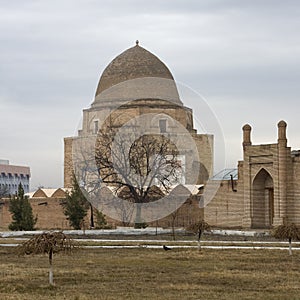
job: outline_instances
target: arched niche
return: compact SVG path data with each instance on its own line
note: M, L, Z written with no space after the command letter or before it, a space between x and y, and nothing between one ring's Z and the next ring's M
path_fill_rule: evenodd
M274 190L273 179L269 172L262 168L257 174L254 179L252 185L252 228L269 228L273 225L274 211Z

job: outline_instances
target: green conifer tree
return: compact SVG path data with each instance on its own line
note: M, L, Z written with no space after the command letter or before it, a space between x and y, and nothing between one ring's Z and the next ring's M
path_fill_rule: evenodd
M107 225L107 222L105 216L101 211L96 210L95 214L96 218L96 229L106 229L111 228L109 227L111 226Z
M21 183L20 183L18 187L18 193L10 199L9 210L11 212L13 221L12 222L9 226L9 229L14 231L33 230L35 225L37 221L37 217L34 218L32 210L32 208L29 202L28 197L24 196L24 190Z
M87 214L87 210L89 206L89 205L82 192L75 178L73 176L73 186L71 192L67 195L65 204L64 205L64 214L69 218L69 222L72 227L77 230L81 228L82 222Z

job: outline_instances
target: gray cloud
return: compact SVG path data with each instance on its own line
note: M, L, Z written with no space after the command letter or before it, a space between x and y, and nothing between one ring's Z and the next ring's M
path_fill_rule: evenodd
M57 187L62 185L63 137L74 134L83 109L91 103L101 73L111 59L127 48L133 46L136 39L140 39L143 46L157 55L168 65L176 80L186 84L205 96L209 105L215 112L220 121L229 150L227 156L228 165L233 167L241 156L240 137L242 124L249 122L253 127L253 141L259 143L276 141L276 122L284 118L288 123L288 136L293 147L300 148L298 133L298 99L300 92L300 54L299 19L300 5L298 1L257 0L251 1L226 0L188 1L155 1L147 2L134 0L116 1L66 1L0 1L0 43L1 47L0 64L0 107L1 125L0 129L1 143L0 158L8 158L14 163L31 165L32 171L32 186L42 185Z

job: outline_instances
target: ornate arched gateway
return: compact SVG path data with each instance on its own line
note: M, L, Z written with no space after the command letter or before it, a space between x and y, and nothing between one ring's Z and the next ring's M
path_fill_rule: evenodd
M243 227L262 228L269 228L273 226L277 226L296 219L293 211L287 209L288 202L293 200L292 195L292 182L293 162L294 158L291 154L291 148L287 146L286 129L287 124L283 121L280 121L277 126L278 128L278 138L277 143L271 144L252 145L251 138L251 126L247 125L243 126L243 154L244 158L240 165L241 182L243 182L244 210Z
M252 228L267 228L273 226L274 210L274 188L273 179L271 175L263 168L257 173L253 181L252 188Z
M277 123L278 133L277 143L261 144L252 145L251 136L251 126L247 124L243 126L243 159L238 163L237 176L229 178L215 176L216 183L220 185L218 192L214 198L205 208L204 212L205 220L212 225L222 227L228 227L259 228L264 229L284 224L293 223L300 225L300 150L293 150L288 146L286 132L287 125L285 121L281 121Z

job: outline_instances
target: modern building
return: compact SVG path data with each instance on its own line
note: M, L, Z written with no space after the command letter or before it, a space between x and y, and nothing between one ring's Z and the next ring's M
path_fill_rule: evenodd
M25 193L29 192L30 186L30 168L26 166L22 166L10 165L8 160L0 160L0 187L1 191L5 191L5 193L12 195L16 193L17 193L19 184L21 183L23 187Z

